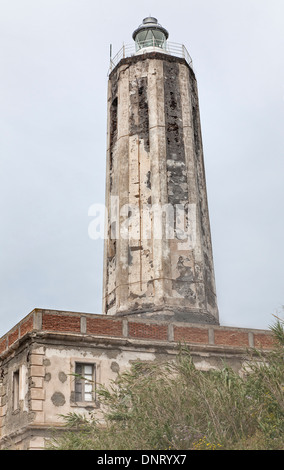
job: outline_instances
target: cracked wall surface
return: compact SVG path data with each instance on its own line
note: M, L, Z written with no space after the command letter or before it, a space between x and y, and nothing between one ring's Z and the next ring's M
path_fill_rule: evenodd
M140 315L161 319L172 318L193 322L218 323L218 315L209 219L196 79L192 70L184 60L163 54L150 53L139 57L135 56L122 60L109 76L108 97L108 138L107 161L106 202L108 212L104 262L104 312L113 315Z

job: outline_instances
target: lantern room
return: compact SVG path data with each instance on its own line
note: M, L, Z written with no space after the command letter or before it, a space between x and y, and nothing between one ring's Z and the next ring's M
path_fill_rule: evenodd
M134 31L132 36L135 42L135 46L136 54L158 50L161 52L166 52L166 45L167 39L169 35L168 31L159 24L156 18L152 17L148 17L144 19L142 24Z

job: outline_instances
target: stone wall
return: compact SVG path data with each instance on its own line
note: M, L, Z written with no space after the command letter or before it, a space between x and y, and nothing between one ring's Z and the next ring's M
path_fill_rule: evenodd
M200 325L177 322L157 321L139 318L97 315L75 312L35 309L0 339L0 444L2 448L25 449L35 449L42 448L52 428L60 428L63 422L60 415L72 412L87 414L91 411L96 413L97 419L101 417L100 403L96 400L92 402L78 403L75 399L74 379L75 363L93 364L96 371L96 384L103 384L107 386L116 378L118 373L129 369L134 360L148 361L173 360L178 352L180 344L186 344L189 348L196 367L203 370L222 367L224 361L239 372L247 361L248 349L256 347L268 350L273 346L273 338L269 331L224 327L213 325ZM19 373L19 402L15 407L13 393L14 373Z
M218 314L203 156L197 85L194 73L185 60L159 53L148 54L123 59L109 76L108 93L108 127L106 185L107 224L104 263L104 299L103 312L111 315L134 314L140 313L150 318L163 319L171 318L185 322L218 324Z

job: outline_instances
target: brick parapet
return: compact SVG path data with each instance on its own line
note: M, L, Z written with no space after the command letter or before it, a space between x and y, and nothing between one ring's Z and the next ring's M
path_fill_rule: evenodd
M130 317L120 317L74 312L35 309L0 339L0 357L6 355L10 349L15 348L25 335L38 331L58 333L69 333L109 338L127 338L131 340L156 341L186 343L194 345L213 346L233 348L259 348L267 350L273 348L273 334L267 330L262 330L203 324L176 323L141 319L134 319Z

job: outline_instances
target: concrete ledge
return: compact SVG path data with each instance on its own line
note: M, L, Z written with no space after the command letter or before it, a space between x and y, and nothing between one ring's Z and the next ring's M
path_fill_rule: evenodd
M194 72L192 68L189 64L184 58L176 56L170 54L166 54L157 52L148 52L143 54L133 55L129 57L122 58L118 63L113 69L109 75L109 79L122 65L128 65L147 60L148 59L156 59L173 63L180 63L186 65L194 77L195 78Z

